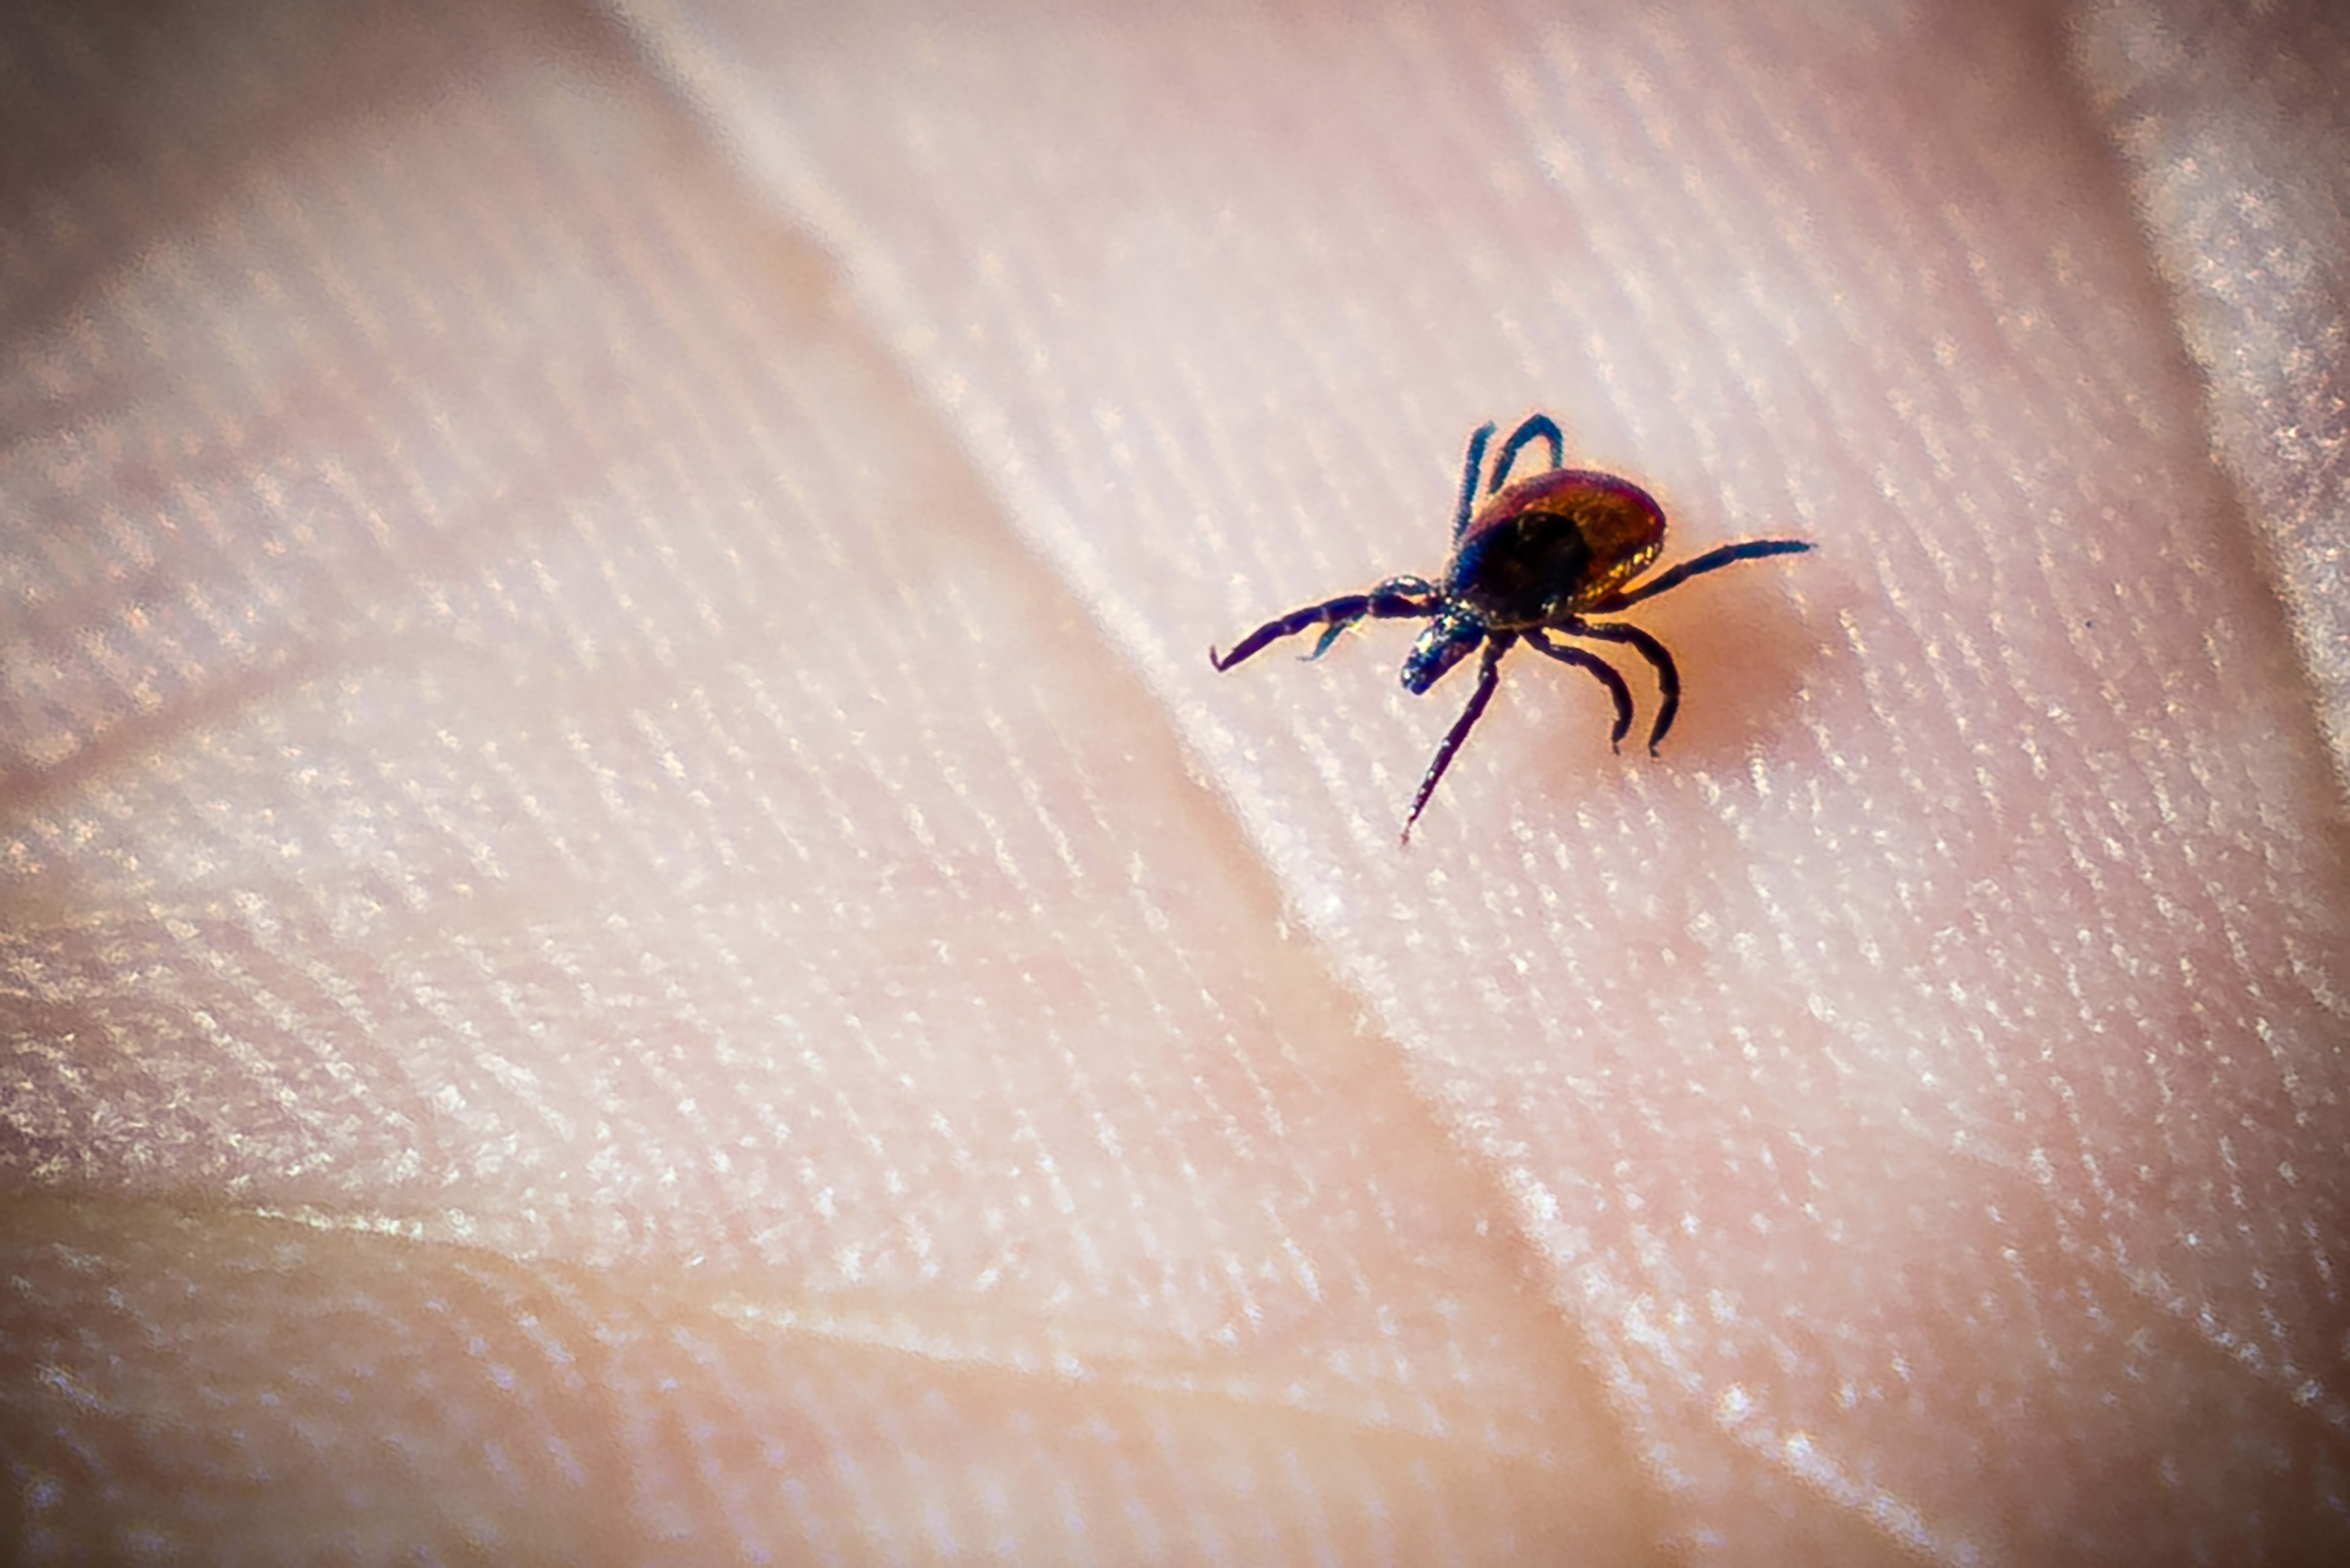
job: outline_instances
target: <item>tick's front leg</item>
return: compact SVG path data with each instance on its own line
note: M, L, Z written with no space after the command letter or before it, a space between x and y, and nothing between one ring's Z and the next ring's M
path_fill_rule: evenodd
M1481 667L1478 684L1469 701L1441 743L1419 785L1400 836L1400 842L1408 844L1412 828L1467 736L1489 703L1498 685L1498 668L1502 657L1515 639L1514 634L1498 633L1490 636Z
M1271 643L1320 624L1329 627L1308 659L1317 658L1349 627L1363 618L1396 618L1422 617L1434 613L1435 588L1423 579L1401 576L1383 581L1365 594L1346 596L1298 609L1259 627L1241 640L1228 655L1219 655L1211 645L1209 651L1211 663L1219 671L1227 670L1254 655Z

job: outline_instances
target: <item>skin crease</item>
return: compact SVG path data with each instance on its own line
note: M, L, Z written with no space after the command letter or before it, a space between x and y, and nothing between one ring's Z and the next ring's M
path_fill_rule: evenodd
M0 790L9 1033L0 1397L13 1559L477 1557L558 1561L2296 1561L2345 1548L2342 1017L2342 841L2311 699L2122 186L2048 13L2019 6L1951 27L1917 13L1582 22L1243 17L1181 25L1006 14L983 36L858 16L464 14L24 23L6 197L22 277L5 317L7 759ZM1394 829L1468 677L1403 697L1401 628L1360 628L1309 669L1268 655L1218 677L1199 652L1296 603L1440 566L1461 438L1537 406L1667 507L1666 566L1729 538L1796 534L1819 549L1720 573L1640 609L1681 660L1686 707L1659 759L1609 753L1595 682L1523 650L1405 852Z

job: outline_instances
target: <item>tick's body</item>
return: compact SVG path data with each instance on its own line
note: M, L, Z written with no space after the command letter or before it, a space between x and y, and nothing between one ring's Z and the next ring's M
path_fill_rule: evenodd
M1633 701L1622 674L1595 652L1554 639L1553 635L1630 646L1656 670L1661 703L1648 742L1652 753L1672 725L1679 701L1679 672L1669 652L1654 637L1627 623L1589 621L1587 616L1617 613L1695 576L1741 560L1809 550L1807 541L1759 540L1721 546L1636 587L1631 584L1660 553L1667 523L1649 494L1619 476L1563 467L1563 438L1555 422L1539 413L1523 421L1501 448L1480 505L1477 495L1484 452L1496 427L1488 423L1471 437L1453 530L1453 553L1440 586L1410 576L1388 579L1365 593L1301 608L1255 629L1224 657L1210 651L1215 668L1227 670L1273 642L1318 625L1326 628L1309 658L1319 658L1347 628L1364 618L1425 618L1429 622L1408 655L1400 676L1406 690L1420 695L1482 643L1484 649L1477 689L1430 762L1403 829L1405 838L1496 688L1502 655L1521 639L1555 659L1588 671L1609 691L1617 712L1611 741L1619 745L1632 724ZM1539 439L1549 446L1550 471L1512 485L1507 479L1522 449Z
M1458 540L1445 582L1445 591L1476 611L1491 628L1513 630L1555 624L1560 617L1588 609L1652 562L1659 551L1665 526L1659 507L1644 491L1622 479L1596 472L1557 468L1494 493L1474 512Z

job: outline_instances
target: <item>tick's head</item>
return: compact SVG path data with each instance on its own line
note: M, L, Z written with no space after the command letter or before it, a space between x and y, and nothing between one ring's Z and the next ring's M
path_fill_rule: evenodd
M1404 689L1415 695L1423 694L1453 666L1482 644L1488 633L1484 623L1468 609L1453 606L1441 610L1417 639L1407 656L1400 676Z

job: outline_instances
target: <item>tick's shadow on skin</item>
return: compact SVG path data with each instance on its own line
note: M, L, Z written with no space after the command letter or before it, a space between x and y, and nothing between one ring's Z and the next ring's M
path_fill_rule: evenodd
M1822 649L1794 605L1767 594L1710 616L1701 607L1676 606L1672 614L1650 613L1640 623L1670 649L1679 668L1683 691L1678 717L1652 757L1642 742L1659 699L1656 682L1640 660L1617 661L1634 695L1637 720L1619 753L1607 743L1612 713L1607 695L1596 680L1539 657L1514 657L1510 709L1492 715L1522 735L1514 750L1544 794L1570 802L1609 788L1645 768L1660 783L1676 772L1742 770L1750 757L1771 754L1785 739L1804 740L1799 722L1803 691L1822 679Z

